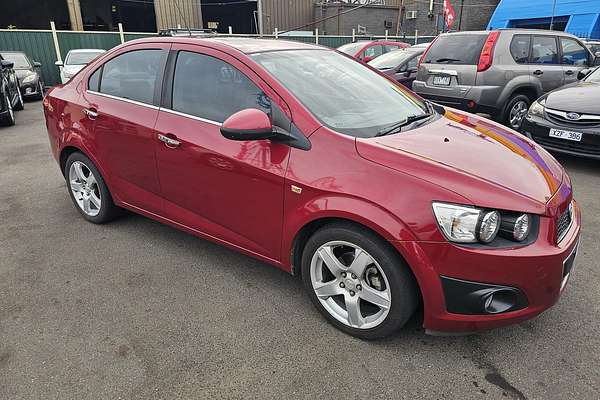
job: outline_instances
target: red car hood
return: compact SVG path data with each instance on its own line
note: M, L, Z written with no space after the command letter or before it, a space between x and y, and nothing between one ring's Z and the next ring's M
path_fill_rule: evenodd
M478 206L542 214L546 212L546 204L561 185L564 172L560 164L546 151L529 139L496 123L474 116L447 109L445 115L436 121L411 131L370 139L357 139L357 151L363 157L369 160L421 178L449 189L466 198Z

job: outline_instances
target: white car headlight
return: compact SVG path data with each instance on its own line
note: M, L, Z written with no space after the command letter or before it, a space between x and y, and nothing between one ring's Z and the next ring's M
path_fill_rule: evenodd
M545 104L546 100L542 99L541 101L534 101L531 105L528 112L528 116L538 116L540 117L544 115L545 108Z
M433 203L433 210L439 226L441 230L449 241L461 243L474 243L479 241L477 229L482 211L478 208L442 203Z
M27 84L35 81L37 77L37 74L33 73L31 74L26 76L22 81L22 83Z

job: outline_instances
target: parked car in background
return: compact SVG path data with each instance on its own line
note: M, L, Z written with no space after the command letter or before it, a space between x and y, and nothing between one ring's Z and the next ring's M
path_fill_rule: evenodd
M502 326L532 318L557 302L569 278L578 248L581 216L566 171L551 155L526 137L489 120L427 102L367 66L328 48L298 42L241 38L197 39L185 36L133 40L100 56L66 84L51 88L43 103L52 152L66 180L69 196L84 220L103 224L118 215L120 206L251 255L301 277L311 301L332 325L357 337L372 339L390 335L406 323L422 300L425 327L430 333L471 331Z
M587 40L583 40L583 44L585 44L595 56L600 56L600 41Z
M479 112L488 114L514 129L519 129L531 103L543 94L562 86L576 81L578 72L593 65L595 61L594 55L574 36L564 32L520 29L466 32L443 34L437 37L422 56L413 88L418 94L435 102L475 113Z
M0 126L10 126L14 125L15 121L14 111L23 109L24 107L23 99L19 89L17 77L13 68L14 65L12 61L5 60L0 54Z
M102 54L107 50L99 49L77 49L75 50L70 50L65 57L64 63L60 61L56 61L55 65L59 66L61 83L65 83L73 76L94 59L101 54Z
M420 57L426 49L425 47L407 47L384 54L369 62L368 64L401 83L408 88L412 88L412 84L416 77L417 71L417 64Z
M386 53L402 48L409 47L410 45L406 43L386 40L375 40L371 41L359 41L343 45L337 48L337 50L349 55L364 62L368 62Z
M19 86L21 93L24 98L42 99L44 94L44 84L41 72L41 65L39 62L33 61L23 52L15 51L1 51L0 53L5 59L14 63L14 68L19 82Z
M600 159L600 69L596 68L592 70L584 70L579 73L580 81L553 91L543 96L532 104L523 123L522 132L547 149L553 151Z

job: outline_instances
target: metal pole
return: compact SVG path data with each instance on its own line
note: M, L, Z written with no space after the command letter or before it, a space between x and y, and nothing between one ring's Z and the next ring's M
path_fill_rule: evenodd
M258 26L259 36L262 37L263 35L263 19L262 4L262 0L257 0L257 6L258 22Z
M125 41L123 29L122 23L119 22L118 25L119 32L121 44L123 44Z
M388 38L388 31L386 28L385 33L385 39L387 42Z
M418 31L416 28L415 32L415 36L414 43L416 46L418 43Z
M280 38L279 37L278 30L278 28L275 28L274 32L275 38L276 39Z
M54 44L57 61L62 62L63 61L61 55L57 34L54 21L50 21L50 25L52 33L52 36Z
M228 31L229 35L232 35L233 33L232 26L228 26Z
M553 0L552 14L551 17L550 26L550 30L553 30L554 24L554 20L556 4L556 0Z
M317 28L315 28L315 44L319 45L319 29Z
M352 42L354 43L356 39L355 37L356 31L356 30L354 27L352 30Z
M399 5L397 21L396 32L396 37L398 37L400 33L400 26L402 22L402 14L404 2L404 0L401 0Z

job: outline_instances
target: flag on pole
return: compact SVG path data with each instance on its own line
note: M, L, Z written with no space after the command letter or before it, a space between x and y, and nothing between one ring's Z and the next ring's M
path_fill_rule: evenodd
M456 16L455 11L451 4L449 0L444 0L443 3L443 14L446 26L448 30L453 26L455 19Z

